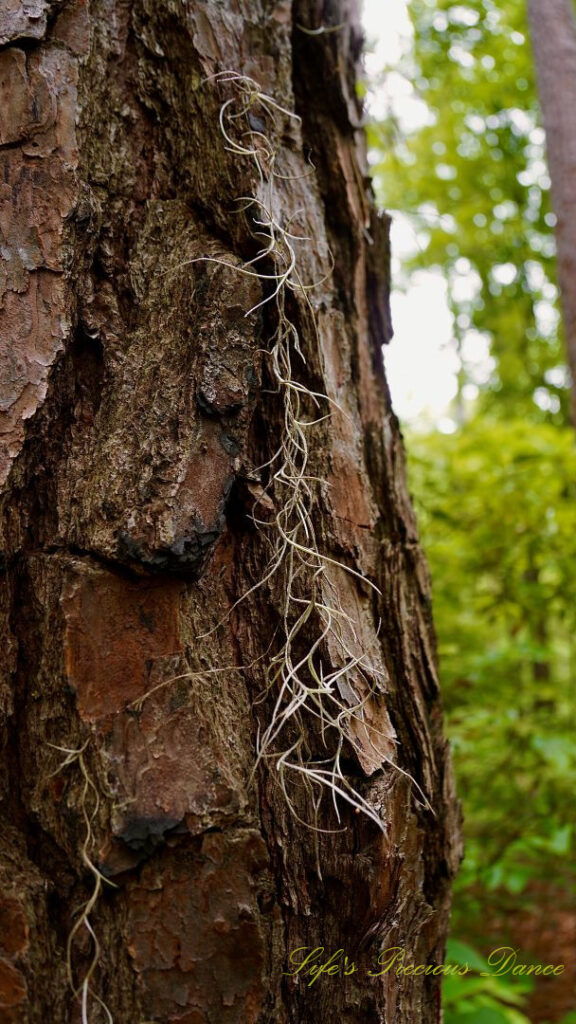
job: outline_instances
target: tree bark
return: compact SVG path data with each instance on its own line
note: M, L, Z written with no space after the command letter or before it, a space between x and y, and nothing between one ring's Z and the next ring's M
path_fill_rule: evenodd
M150 1022L435 1022L441 1020L438 974L368 976L382 948L402 946L407 964L442 964L451 878L458 864L458 821L441 721L428 583L405 483L402 444L383 375L380 346L388 339L388 220L375 212L367 183L354 75L361 42L355 1L255 0L32 0L0 11L3 182L1 219L2 535L1 799L0 1022ZM306 360L293 356L301 384L332 399L332 414L310 432L311 515L332 587L351 624L347 645L374 669L361 720L351 721L342 772L383 825L342 801L323 800L316 814L321 833L306 828L316 813L309 789L292 785L287 803L274 762L261 762L253 779L256 744L275 706L264 668L280 644L286 596L278 573L238 602L262 579L269 556L270 527L253 522L254 497L271 520L285 492L265 467L284 436L284 413L266 353L277 325L274 302L257 307L273 285L236 269L259 250L253 211L239 212L238 198L261 194L254 159L227 151L219 127L220 106L233 96L234 83L210 77L225 70L248 75L281 107L298 112L302 121L246 108L242 123L273 135L278 155L277 216L297 236L301 280L315 289L287 291L286 303ZM295 948L323 946L327 957L342 948L358 970L312 980L289 963ZM303 721L307 754L317 765L326 754L313 718ZM338 668L341 649L330 636L318 647L324 664ZM351 703L366 684L366 671L346 695Z
M556 232L559 283L568 361L572 382L572 421L576 424L576 191L574 184L576 177L576 28L572 0L529 0L528 7L531 36L537 76L539 97L546 138L547 157L550 175L553 207L556 215Z

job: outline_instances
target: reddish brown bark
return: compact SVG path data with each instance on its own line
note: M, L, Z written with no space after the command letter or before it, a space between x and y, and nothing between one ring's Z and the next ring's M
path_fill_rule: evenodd
M90 862L111 879L89 915L102 948L89 999L91 1021L105 1020L99 995L117 1022L383 1022L432 1024L440 1019L438 976L367 977L382 946L402 945L410 962L442 962L450 883L458 858L455 808L441 723L427 580L405 483L401 441L383 376L379 347L389 337L387 221L376 214L367 191L353 76L360 42L355 3L155 2L151 0L40 1L0 13L0 88L11 92L3 131L2 290L3 467L2 572L2 771L0 1020L30 1023L81 1019L64 970L67 937L95 882ZM346 751L345 771L385 823L384 831L343 804L344 831L314 835L295 820L268 767L251 783L257 726L265 726L272 700L256 702L263 688L262 660L277 642L283 595L274 579L230 612L235 601L260 579L269 554L264 531L254 529L248 511L262 483L254 469L273 455L284 425L263 352L275 327L271 305L245 316L267 286L232 269L190 260L214 254L235 265L255 255L254 229L235 201L257 191L254 162L225 153L217 121L228 87L205 79L226 68L248 74L303 121L282 123L281 216L310 239L300 255L303 279L323 282L310 294L319 334L315 334L309 303L296 293L287 300L304 345L303 382L337 400L341 409L318 427L309 470L319 478L312 515L325 552L376 583L382 595L333 566L343 607L356 625L349 642L368 650L380 670L355 741ZM292 949L322 945L331 953L343 946L360 970L313 985L285 974ZM71 943L74 980L81 984L94 946L85 928ZM305 792L293 792L297 812L309 821L314 813ZM322 826L339 828L329 799L321 805ZM322 756L321 738L311 729L307 740L313 756ZM307 35L324 23L342 26L333 34ZM430 813L413 783L390 760L412 776L434 809ZM338 665L338 646L327 644L322 656ZM59 747L83 752L66 765Z
M555 229L558 259L558 276L569 367L572 380L572 420L576 426L576 190L574 184L576 177L576 28L572 0L529 0L528 6L531 35L537 75L539 97L546 136L546 145L553 205L557 220Z

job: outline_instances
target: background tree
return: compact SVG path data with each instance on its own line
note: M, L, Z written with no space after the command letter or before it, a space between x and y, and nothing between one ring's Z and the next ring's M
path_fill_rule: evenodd
M376 215L366 188L354 75L361 40L355 4L335 3L323 24L314 3L157 3L142 0L40 1L0 12L2 107L2 602L2 779L0 1005L3 1022L85 1021L352 1021L437 1022L439 1014L438 976L365 976L383 945L401 944L416 963L443 961L449 881L458 860L454 803L441 728L427 580L405 487L402 448L382 373L381 344L389 337L387 220ZM292 949L344 947L360 970L323 984L284 974ZM320 800L328 764L334 793Z
M576 424L576 303L574 285L576 278L576 193L574 186L576 171L576 125L574 112L576 105L576 28L573 6L569 0L549 0L545 3L530 0L528 5L532 44L538 77L539 97L546 134L547 159L551 177L553 203L557 218L556 231L558 254L558 272L568 356L572 377L572 418Z

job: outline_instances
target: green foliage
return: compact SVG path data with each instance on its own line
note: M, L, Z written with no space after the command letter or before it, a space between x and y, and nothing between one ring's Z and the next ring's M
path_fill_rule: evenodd
M531 907L546 881L566 890L572 881L570 853L574 836L573 797L576 769L573 734L576 613L576 454L573 431L567 427L568 394L555 281L555 255L542 130L539 123L524 0L409 0L414 34L413 47L397 68L423 102L420 126L407 132L392 116L369 130L375 182L383 205L412 220L419 248L402 270L405 283L418 269L439 269L446 280L461 370L455 434L413 432L408 439L409 475L431 573L448 736L453 748L457 785L464 812L465 858L456 884L449 961L470 964L470 974L446 978L444 989L445 1024L529 1024L524 1010L531 979L483 976L480 949L491 949L495 925L506 942L507 913ZM474 352L480 341L489 342L491 367L480 367ZM466 407L466 383L481 389L478 401Z
M443 989L444 1024L531 1024L522 1011L526 995L532 987L531 978L483 977L481 972L489 972L487 961L474 949L461 941L449 940L447 948L447 958L449 962L469 966L471 973L460 976L449 976L444 980Z
M410 471L425 548L431 565L435 613L448 722L466 823L467 851L458 885L468 898L458 905L466 916L485 909L486 891L502 889L516 897L533 877L562 876L570 844L574 762L572 734L574 653L573 640L576 630L576 458L571 430L523 421L498 422L476 418L451 437L438 434L410 438Z
M445 276L454 320L454 333L462 364L461 383L481 384L490 414L522 415L529 407L532 418L567 421L567 393L556 301L553 235L544 154L544 132L539 128L533 69L527 32L525 0L465 0L411 0L410 12L414 28L414 47L399 68L427 108L427 124L408 134L401 134L392 116L383 124L370 126L371 153L380 155L374 167L375 181L385 207L413 215L420 250L407 269L439 267ZM490 341L493 366L487 380L475 376L472 354L478 335Z
M525 1015L526 998L534 986L530 976L494 975L487 960L468 944L455 940L449 940L447 947L447 960L452 964L467 966L470 971L463 976L448 976L443 983L444 1024L531 1024L530 1018ZM576 1024L576 1012L569 1012L556 1024ZM527 958L526 963L534 962Z
M501 910L520 905L529 881L554 877L560 883L568 876L576 770L573 728L574 637L576 628L576 454L571 429L516 420L505 423L476 417L454 435L411 436L409 446L411 484L415 497L424 546L430 563L448 731L452 742L459 793L463 804L466 854L457 883L454 916L454 933L482 936L482 924L490 908Z

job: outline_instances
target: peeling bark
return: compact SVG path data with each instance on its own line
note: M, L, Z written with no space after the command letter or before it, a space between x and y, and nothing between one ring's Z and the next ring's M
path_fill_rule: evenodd
M109 880L89 916L102 950L91 984L90 1020L106 1020L95 994L121 1022L367 1022L431 1024L440 1020L438 976L367 977L382 947L402 945L410 963L442 963L450 885L459 857L457 813L442 733L428 582L405 483L402 444L382 371L381 346L389 337L387 220L374 212L367 182L354 78L360 43L356 3L146 0L32 1L4 7L0 19L0 91L11 99L2 106L1 337L3 499L0 615L5 656L0 678L3 833L0 842L0 1021L80 1021L80 1010L66 977L66 940L95 883L85 855ZM237 211L237 197L257 194L254 164L225 152L217 118L227 86L205 80L226 68L248 74L303 122L282 125L281 215L312 241L300 248L302 280L319 283L306 300L296 293L288 301L305 346L304 383L339 403L318 431L311 457L318 485L313 519L325 552L377 585L382 597L335 566L329 571L355 627L347 642L369 652L379 676L346 752L345 770L385 823L385 831L342 805L343 832L328 799L321 807L326 834L314 834L297 822L265 765L252 781L256 730L265 724L272 696L262 700L263 660L276 643L283 599L275 580L232 607L261 577L268 556L265 535L248 516L282 432L282 413L263 354L275 325L270 305L243 315L265 296L266 284L233 269L256 254L253 223ZM358 964L358 973L317 981L287 976L289 953L302 946L344 949ZM81 928L71 946L74 981L80 986L93 956L90 935ZM298 814L311 821L308 796L294 793ZM328 23L342 28L314 37L301 30ZM310 729L309 749L321 756L321 737ZM338 647L327 642L324 656L337 667ZM435 810L431 813L405 772L412 776ZM81 764L54 747L83 751ZM234 265L227 268L204 261L209 255Z

